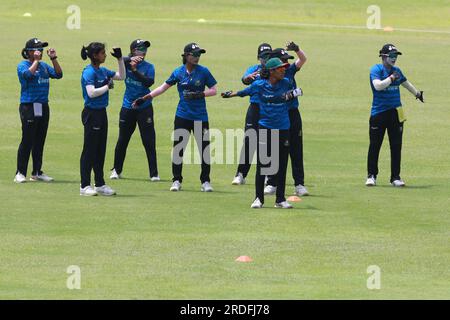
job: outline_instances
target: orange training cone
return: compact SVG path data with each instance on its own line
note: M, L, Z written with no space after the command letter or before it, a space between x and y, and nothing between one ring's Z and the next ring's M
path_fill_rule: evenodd
M241 256L239 257L234 261L239 262L251 262L254 260L248 256Z
M293 202L299 202L303 200L299 197L297 196L296 196L291 196L287 198L288 201Z

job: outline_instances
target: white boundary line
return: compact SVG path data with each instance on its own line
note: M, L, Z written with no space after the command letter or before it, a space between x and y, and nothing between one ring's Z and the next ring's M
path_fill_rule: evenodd
M370 31L376 30L377 31L383 31L383 28L377 29L369 29L365 26L361 26L324 24L305 23L287 22L264 22L250 21L228 20L215 20L197 19L199 20L191 19L181 19L159 18L112 18L107 20L134 21L150 21L154 22L187 23L214 24L246 25L251 26L258 26L301 27L322 28L345 29L367 30ZM420 33L450 34L450 31L440 30L415 29L407 28L393 28L392 31Z

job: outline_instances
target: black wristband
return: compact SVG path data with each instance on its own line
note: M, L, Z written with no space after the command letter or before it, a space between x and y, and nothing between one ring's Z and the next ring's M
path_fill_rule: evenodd
M49 59L52 60L52 61L57 59L59 57L56 56Z

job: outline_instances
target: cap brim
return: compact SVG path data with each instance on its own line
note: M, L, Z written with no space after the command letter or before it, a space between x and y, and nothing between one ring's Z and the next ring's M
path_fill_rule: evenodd
M199 49L192 51L195 52L199 52L203 54L207 52L206 51L205 49Z
M258 58L262 58L270 54L272 52L270 51L262 51L264 52L260 52L258 55Z
M382 56L387 56L391 53L396 53L398 55L402 55L402 52L396 51L392 51L388 53L381 53L379 54L380 58Z
M288 54L281 56L280 59L294 59L294 57Z
M289 67L290 64L288 63L285 63L281 64L281 65L270 68L269 70L274 70L280 68L285 68Z
M42 47L47 47L48 46L48 42L41 42Z
M143 45L148 48L152 45L151 44L149 41L144 41Z

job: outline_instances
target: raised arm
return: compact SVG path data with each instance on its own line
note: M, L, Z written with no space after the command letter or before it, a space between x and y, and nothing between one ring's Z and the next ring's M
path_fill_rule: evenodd
M300 70L302 66L306 63L307 59L306 55L303 50L301 50L297 44L292 41L291 41L287 43L286 48L287 50L295 52L298 58L295 62L295 63L297 70Z
M124 60L123 60L121 48L113 48L113 52L111 52L111 55L118 59L118 65L119 69L118 70L113 77L113 80L124 80L126 76L126 72L125 67Z

